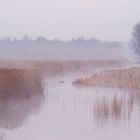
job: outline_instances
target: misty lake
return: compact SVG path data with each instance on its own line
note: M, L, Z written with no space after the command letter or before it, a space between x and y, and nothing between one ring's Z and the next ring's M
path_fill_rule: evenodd
M140 0L0 0L0 140L140 140Z
M130 91L123 89L99 87L75 86L71 82L81 75L76 76L76 74L67 74L63 75L50 77L45 78L44 83L45 87L44 92L44 99L40 99L42 95L32 96L23 100L17 101L10 100L1 105L1 113L5 113L5 116L0 116L0 120L1 132L0 130L1 139L8 140L94 140L92 139L101 140L117 140L121 140L128 139L126 140L138 139L140 136L139 130L140 126L140 95L137 90L137 92ZM6 107L7 112L4 112L5 111L2 107Z

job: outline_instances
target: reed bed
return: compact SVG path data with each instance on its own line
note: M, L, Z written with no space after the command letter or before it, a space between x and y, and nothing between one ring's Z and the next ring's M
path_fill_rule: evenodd
M38 94L43 92L43 87L41 78L39 72L37 70L33 70L15 69L7 69L1 68L0 71L0 97L25 97L30 95L31 94Z
M133 68L124 69L116 70L112 70L108 71L93 75L93 76L86 78L82 78L78 79L72 83L74 84L72 85L83 85L96 86L117 87L127 88L134 89L140 89L140 68L135 68L135 67Z

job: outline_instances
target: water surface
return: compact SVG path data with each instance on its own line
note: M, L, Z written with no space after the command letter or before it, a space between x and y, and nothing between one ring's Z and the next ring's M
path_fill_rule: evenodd
M130 140L134 139L136 140L140 138L140 132L139 134L140 124L140 93L137 91L128 91L127 89L123 89L100 87L91 87L73 86L71 82L77 78L74 74L72 75L66 74L68 75L51 77L45 79L45 87L44 92L45 98L40 108L40 96L31 96L25 100L17 101L7 100L9 101L2 104L1 109L2 114L5 108L9 110L6 115L0 115L1 139L8 140L94 140L92 139L101 140L122 140L126 139ZM11 111L13 115L11 119Z

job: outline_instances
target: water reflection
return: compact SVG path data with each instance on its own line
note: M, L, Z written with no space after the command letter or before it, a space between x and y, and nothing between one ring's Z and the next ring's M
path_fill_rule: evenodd
M25 121L30 115L31 114L36 112L39 108L42 102L42 98L43 99L41 94L35 94L37 95L31 94L25 97L22 97L17 99L13 97L8 97L3 99L1 96L0 101L0 127L2 128L11 129L15 129L23 125Z
M8 95L7 97L6 93L1 93L0 100L0 135L0 140L4 139L5 137L5 131L8 130L15 130L23 126L27 121L30 117L30 115L35 115L40 109L44 99L44 96L42 92L38 93L39 92L28 92L24 94L17 93L13 93L12 95Z
M140 95L138 91L130 91L126 89L112 88L100 88L80 87L75 87L71 85L65 84L63 85L57 86L52 89L51 88L51 93L49 94L48 103L49 101L48 108L56 105L56 109L59 110L60 115L62 112L71 115L70 112L76 117L77 114L80 114L84 116L86 115L85 119L91 123L92 120L93 124L95 124L95 123L99 125L101 124L108 125L116 123L114 124L127 124L129 125L133 118L137 118L139 117L135 115L139 112L140 114L140 108L138 111L137 107L138 108L140 104Z
M140 127L139 122L140 104L140 97L138 91L132 92L124 89L112 88L80 87L76 87L71 84L72 80L64 79L64 83L58 82L63 79L58 77L58 78L50 82L47 78L47 84L44 92L47 96L47 101L43 108L36 117L32 117L28 124L23 126L23 125L32 113L33 115L36 111L40 109L41 104L43 95L35 93L36 94L29 94L29 96L14 98L13 97L7 98L0 103L0 108L1 112L3 112L0 116L0 127L4 128L16 129L16 130L15 133L10 133L10 135L7 135L6 140L15 140L22 139L31 140L36 139L67 140L71 139L76 140L87 140L100 139L98 140L107 139L113 139L109 137L111 132L114 136L118 136L118 133L115 132L116 128L115 123L119 127L118 132L123 135L124 130L124 124L129 125L129 129L131 127L132 132L136 132L135 134L139 135L135 129ZM125 132L125 138L131 135L135 135L133 133ZM100 127L97 133L97 126L103 126L105 127ZM102 138L102 132L105 135ZM136 127L137 123L139 126ZM20 128L19 130L15 128Z
M32 70L20 69L6 69L2 68L4 69L0 69L0 128L9 129L14 129L18 128L23 125L23 124L30 114L34 113L40 107L43 97L43 89L42 80L40 74L37 70L31 69Z
M133 112L134 105L135 99L134 101L134 96L130 94L131 95L127 94L128 95L121 93L123 94L119 97L118 95L113 95L115 96L111 99L108 99L108 97L103 96L102 99L99 99L98 102L95 103L94 110L94 117L97 122L104 123L108 123L109 121L118 122L116 123L121 122L130 121L131 115Z

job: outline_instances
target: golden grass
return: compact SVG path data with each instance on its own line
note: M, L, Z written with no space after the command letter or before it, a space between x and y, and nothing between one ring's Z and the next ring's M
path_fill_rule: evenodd
M99 74L94 75L88 78L84 78L84 79L82 78L78 79L72 83L75 85L83 85L100 86L109 86L118 87L139 89L140 87L140 68L130 68L128 69L116 70L112 70L104 72L103 72Z
M105 68L109 67L111 68L113 67L124 66L124 61L122 60L63 60L30 60L16 60L12 59L14 60L0 60L0 68L11 68L30 69L38 69L40 70L42 74L49 76L50 75L54 75L63 74L67 72L72 72L90 69L99 68Z
M0 111L1 109L0 118L0 127L2 128L11 129L15 129L21 127L31 114L35 113L40 110L41 105L44 98L43 92L43 88L42 81L39 71L34 69L33 70L21 69L9 69L1 68L0 71Z
M6 97L4 98L11 97L25 97L31 95L29 94L37 93L41 93L43 92L43 88L41 78L37 70L33 70L15 69L6 69L2 68L4 69L0 69L0 97Z

